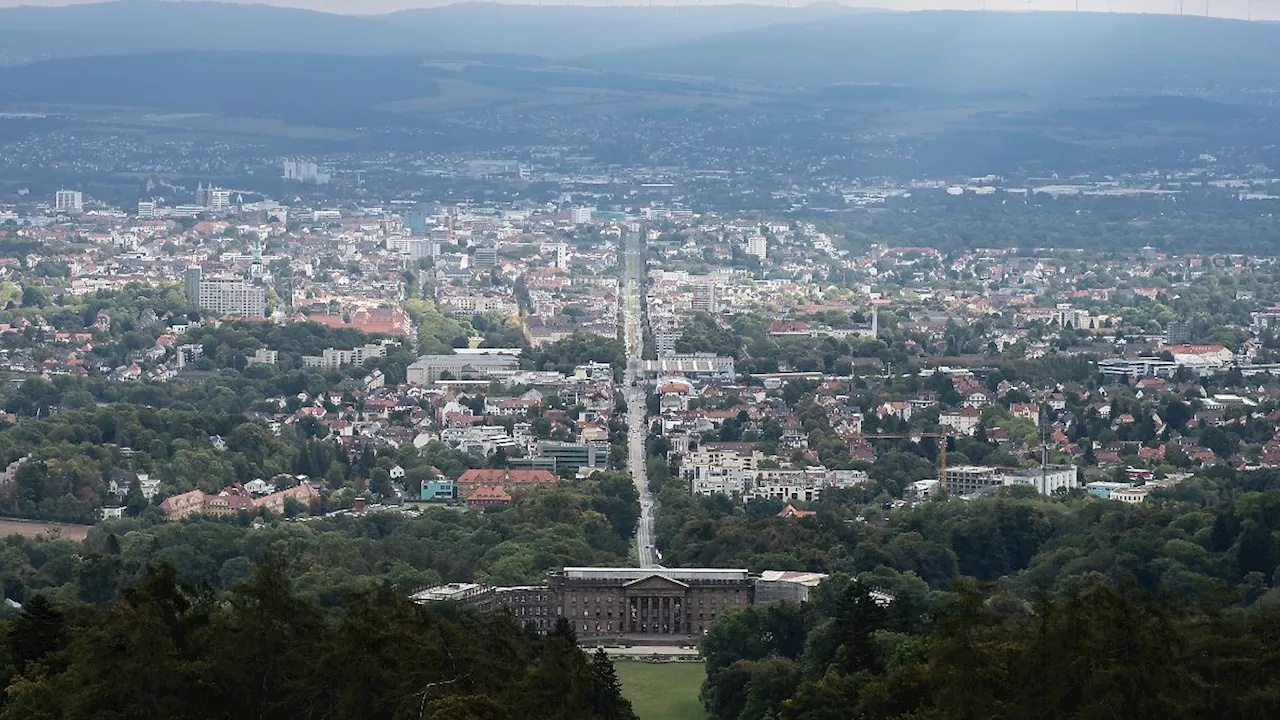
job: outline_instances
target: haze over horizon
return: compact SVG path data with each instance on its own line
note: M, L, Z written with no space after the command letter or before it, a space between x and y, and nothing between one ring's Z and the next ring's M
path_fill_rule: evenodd
M868 0L827 3L859 8L899 11L937 10L1041 11L1069 11L1165 14L1181 14L1229 19L1280 20L1280 3L1272 0L1111 0L962 0ZM232 0L215 0L221 2L244 4L263 4L342 14L373 15L411 9L438 8L457 3L421 0ZM567 6L579 7L741 5L759 5L779 7L798 7L822 2L775 0L551 0L536 2L499 0L490 4L560 7ZM105 0L0 0L0 8L29 6L50 7L98 3ZM169 2L182 2L188 0L158 0Z

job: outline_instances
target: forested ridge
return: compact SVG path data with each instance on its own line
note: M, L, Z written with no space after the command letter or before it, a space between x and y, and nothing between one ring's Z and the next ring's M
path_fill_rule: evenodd
M339 612L327 614L291 590L285 568L275 560L264 562L248 580L224 594L181 582L171 565L153 567L116 602L101 607L54 603L34 597L17 617L0 626L0 680L5 688L0 700L0 719L100 718L150 720L157 718L220 719L390 720L404 718L439 720L544 718L625 720L635 717L603 652L591 658L578 648L567 623L545 638L525 633L507 613L482 614L450 605L419 606L385 586L346 596Z
M1094 584L1062 600L1041 596L1028 606L998 602L989 587L963 581L937 603L922 606L905 597L884 605L873 599L862 584L843 576L826 580L806 607L775 604L730 612L701 640L707 675L702 697L714 720L822 720L873 719L986 720L1024 718L1095 718L1154 719L1275 717L1280 710L1280 649L1280 605L1233 611L1192 607L1144 592L1130 584Z

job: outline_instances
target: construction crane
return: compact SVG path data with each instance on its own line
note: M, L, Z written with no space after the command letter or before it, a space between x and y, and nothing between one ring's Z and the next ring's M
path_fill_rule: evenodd
M909 439L917 441L923 438L929 438L940 439L939 456L940 465L939 476L939 489L946 490L946 473L947 463L946 459L947 447L947 440L952 434L949 428L943 427L939 432L922 432L916 431L896 433L877 433L863 434L864 438L887 439Z

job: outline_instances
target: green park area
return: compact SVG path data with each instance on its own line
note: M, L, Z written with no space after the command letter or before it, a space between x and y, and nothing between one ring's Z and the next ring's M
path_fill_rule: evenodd
M621 683L624 696L630 700L637 716L642 720L704 720L707 716L699 699L699 691L706 674L703 664L686 662L652 663L619 660L615 662L616 670Z

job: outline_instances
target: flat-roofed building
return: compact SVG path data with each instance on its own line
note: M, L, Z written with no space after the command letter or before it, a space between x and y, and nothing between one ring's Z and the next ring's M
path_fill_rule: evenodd
M760 604L772 602L789 602L798 606L808 601L810 590L816 587L829 576L825 574L799 571L763 571L755 583L754 602Z
M518 371L519 361L516 357L505 354L461 354L459 355L424 355L407 367L407 380L409 384L424 385L434 383L442 379L453 380L485 380L510 374Z
M678 354L661 357L655 360L644 361L641 367L641 372L647 376L683 375L691 377L702 376L726 379L732 381L736 378L734 360L730 357L724 357L707 354Z
M475 583L455 582L425 588L410 595L412 600L419 603L446 602L455 602L464 603L485 610L492 609L495 590L493 586Z
M1061 489L1071 489L1079 487L1077 466L1071 465L1046 465L1042 467L1026 468L1003 468L984 466L959 466L946 468L945 488L951 495L973 495L992 488L1016 485L1030 485L1043 495L1051 495Z
M266 297L264 288L237 278L206 278L199 280L197 304L200 308L218 314L252 316L261 317L266 315Z

